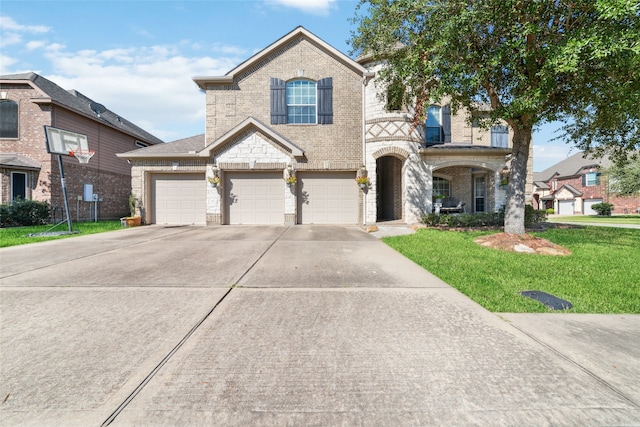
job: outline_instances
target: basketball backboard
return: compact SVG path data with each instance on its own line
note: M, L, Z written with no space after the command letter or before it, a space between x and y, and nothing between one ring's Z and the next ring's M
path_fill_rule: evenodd
M52 154L56 154L69 156L72 151L89 151L88 140L86 135L81 134L60 129L48 126L45 126L45 131L47 147L47 151Z

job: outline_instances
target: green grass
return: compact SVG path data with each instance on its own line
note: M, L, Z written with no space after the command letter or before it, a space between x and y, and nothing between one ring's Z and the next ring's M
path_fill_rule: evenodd
M7 247L32 243L66 238L115 230L122 228L121 222L118 220L114 221L82 222L73 223L73 230L78 232L77 234L53 236L47 236L29 237L28 234L41 233L48 230L53 226L49 225L22 227L14 227L0 228L0 247ZM65 231L69 230L66 222L52 230L53 232L60 231Z
M631 224L640 225L640 215L624 215L602 216L583 215L569 216L563 216L559 217L551 215L546 219L550 222L560 223L564 222L579 223L591 223L614 224Z
M578 229L550 229L543 232L531 233L572 250L572 254L568 256L549 256L506 252L483 247L472 241L486 232L459 232L422 229L412 235L384 238L386 243L480 304L492 312L548 312L548 308L533 300L520 296L518 291L529 290L543 291L569 301L573 304L573 308L564 312L585 313L640 313L640 230L603 227L587 227Z

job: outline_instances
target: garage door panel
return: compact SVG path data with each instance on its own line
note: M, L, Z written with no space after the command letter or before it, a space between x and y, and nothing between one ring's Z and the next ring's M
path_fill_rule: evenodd
M206 182L203 174L157 174L152 177L152 197L153 211L152 222L159 224L169 224L176 225L189 224L206 225Z
M226 223L231 224L284 224L284 183L281 172L228 172L225 177L227 192L225 196L225 207Z
M604 201L601 199L592 199L588 200L584 200L584 206L583 213L586 215L598 215L598 212L594 211L591 207L595 204L601 203Z
M574 215L574 201L570 200L565 200L567 201L559 201L558 204L559 215Z
M356 224L358 220L358 188L354 181L355 173L350 172L327 173L323 172L298 173L299 182L298 209L300 222L304 224Z

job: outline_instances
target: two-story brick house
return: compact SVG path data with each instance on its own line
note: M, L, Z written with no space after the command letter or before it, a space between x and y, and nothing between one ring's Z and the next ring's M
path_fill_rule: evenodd
M88 137L89 148L96 152L88 164L80 165L77 160L67 156L62 157L69 200L70 216L73 220L95 218L95 201L84 201L85 184L89 184L98 198L99 219L119 218L128 212L128 198L131 186L131 169L126 160L116 157L116 153L163 142L159 139L75 90L68 91L36 73L0 75L0 203L7 204L17 197L50 202L55 219L61 220L64 216L64 203L58 165L58 156L47 152L44 125L82 134Z
M193 80L205 92L206 112L205 134L166 144L118 154L132 163L132 188L145 223L188 224L370 224L385 220L418 223L421 214L432 211L436 194L445 197L443 204L453 204L468 212L495 210L504 204L505 193L499 178L510 152L510 136L506 127L496 127L493 132L483 131L467 122L462 114L452 116L447 105L430 105L426 124L412 128L410 112L405 108L390 110L379 94L385 91L376 85L376 64L351 59L302 27L298 27L223 76L197 77ZM355 178L367 176L370 182L361 189ZM286 182L288 177L295 177L295 183Z
M533 207L537 209L553 209L556 214L563 215L598 215L590 206L599 203L605 202L614 204L614 214L630 214L640 212L640 195L630 196L622 196L608 193L606 177L602 175L602 170L612 165L608 155L598 159L591 158L583 152L578 152L559 162L541 172L534 173Z

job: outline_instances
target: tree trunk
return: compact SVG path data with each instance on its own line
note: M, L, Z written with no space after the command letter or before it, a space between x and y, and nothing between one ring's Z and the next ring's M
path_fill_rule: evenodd
M507 189L507 197L505 211L505 222L504 229L505 233L518 234L525 234L525 225L524 221L525 207L525 192L527 173L527 167L532 136L532 127L528 126L522 126L517 124L511 128L514 130L513 145L509 178L509 183Z

